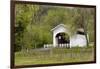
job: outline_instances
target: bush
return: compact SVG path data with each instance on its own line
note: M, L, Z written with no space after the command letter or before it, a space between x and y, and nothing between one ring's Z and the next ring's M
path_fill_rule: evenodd
M14 47L15 45L14 52L16 52L21 51L22 47L19 45L15 44Z

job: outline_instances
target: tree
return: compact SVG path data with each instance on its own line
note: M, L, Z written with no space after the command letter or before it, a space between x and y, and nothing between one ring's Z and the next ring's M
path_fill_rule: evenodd
M91 20L91 17L93 17L94 12L93 12L94 10L90 8L78 8L76 10L78 13L75 22L77 28L83 28L84 29L84 33L86 38L86 42L88 47L89 46L89 38L88 38L88 33L91 32L91 31L87 31L90 30L91 27L88 26L91 25L91 22L88 21ZM93 21L94 22L94 21ZM93 27L93 26L92 26ZM89 28L88 27L89 27ZM92 31L93 31L93 30Z
M36 5L32 6L34 5L22 4L24 5L20 4L16 4L15 9L15 30L16 28L15 34L16 32L15 37L16 37L15 46L19 46L23 49L25 44L23 43L24 41L23 42L24 37L23 39L25 33L23 32L27 32L26 29L27 31L27 26L31 23L32 19L32 15L36 13L38 9L38 6ZM35 6L37 10L34 10L34 8Z

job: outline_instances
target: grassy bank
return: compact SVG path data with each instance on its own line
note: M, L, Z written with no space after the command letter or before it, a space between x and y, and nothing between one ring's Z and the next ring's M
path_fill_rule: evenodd
M41 50L35 49L29 50L27 53L25 50L18 52L15 53L15 65L30 65L41 64L45 64L60 63L64 63L77 62L92 61L93 61L94 57L94 48L93 47L89 47L83 48L75 47L77 48L69 48L71 49L63 48L54 48L45 50Z

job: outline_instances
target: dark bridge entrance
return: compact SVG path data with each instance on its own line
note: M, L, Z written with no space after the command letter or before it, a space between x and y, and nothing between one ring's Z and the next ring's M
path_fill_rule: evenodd
M64 47L70 47L70 42L69 35L63 32L62 33L58 33L56 36L56 38L58 46L59 48L59 46Z

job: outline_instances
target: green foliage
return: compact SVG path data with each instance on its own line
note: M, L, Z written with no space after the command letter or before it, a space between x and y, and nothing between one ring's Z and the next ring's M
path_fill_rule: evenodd
M73 32L75 32L77 28L81 27L84 23L83 22L83 17L82 19L83 14L80 12L84 9L84 12L86 12L86 14L84 14L85 18L86 19L84 19L87 25L86 28L87 28L87 32L89 35L89 40L93 42L94 40L94 36L91 35L94 35L94 18L93 20L94 14L94 9L90 8L72 8L68 7L69 8L65 7L65 8L58 6L60 7L54 6L56 7L53 7L49 5L47 6L43 5L39 5L23 4L16 4L15 9L15 46L16 50L20 48L21 49L25 49L38 48L43 47L44 44L52 44L52 32L50 30L56 26L61 23L65 24L70 30L73 35ZM66 37L67 39L67 36Z

